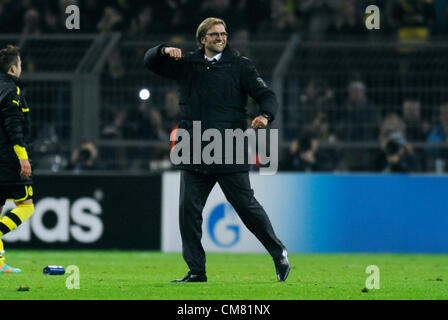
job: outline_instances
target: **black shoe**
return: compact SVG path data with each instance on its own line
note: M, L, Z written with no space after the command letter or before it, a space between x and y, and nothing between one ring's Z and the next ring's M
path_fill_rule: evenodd
M191 271L182 279L178 279L170 281L174 283L177 282L207 282L207 278L205 274L201 275L196 275L191 273Z
M283 253L282 257L274 259L275 266L277 275L277 279L282 282L286 280L289 274L290 270L291 269L286 250Z

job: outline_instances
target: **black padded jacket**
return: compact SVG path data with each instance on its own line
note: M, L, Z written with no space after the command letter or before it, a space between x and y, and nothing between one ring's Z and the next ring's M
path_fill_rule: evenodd
M23 94L23 83L17 78L8 74L0 74L0 184L3 185L27 184L31 183L32 179L22 179L20 176L21 167L17 156L14 150L14 145L19 145L26 148L29 157L31 156L30 143L30 129L29 108Z
M272 123L278 108L278 104L275 94L266 84L250 60L228 46L224 49L221 59L213 64L204 59L204 49L186 53L182 59L176 60L162 54L161 50L169 45L161 44L147 51L144 58L145 66L157 75L176 80L179 86L180 123L178 127L192 132L193 121L201 121L201 131L212 128L218 130L224 135L224 129L247 129L247 102L250 95L260 107L260 113L268 114ZM247 158L244 164L226 164L224 150L223 151L221 164L205 164L202 160L201 164L193 164L193 159L188 166L183 164L177 166L181 169L188 169L208 173L240 172L249 170L250 164Z

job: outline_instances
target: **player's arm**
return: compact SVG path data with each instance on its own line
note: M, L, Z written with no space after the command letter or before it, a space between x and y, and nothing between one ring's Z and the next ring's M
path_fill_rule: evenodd
M11 90L3 99L0 103L0 111L2 115L3 126L7 137L10 142L12 147L20 162L21 168L20 176L27 177L31 176L31 166L28 157L28 152L27 154L25 139L22 126L23 119L23 115L20 104L20 98L18 94L12 91Z
M257 128L265 128L268 122L272 122L275 118L275 114L278 108L278 103L275 94L266 84L259 74L252 62L248 59L244 57L241 57L241 80L244 90L257 102L260 107L260 114L256 117L252 123L252 127Z
M144 59L145 66L150 70L157 74L161 76L170 78L175 80L179 80L183 77L184 67L184 63L182 57L182 53L181 49L171 47L165 44L160 45L149 49L146 53Z

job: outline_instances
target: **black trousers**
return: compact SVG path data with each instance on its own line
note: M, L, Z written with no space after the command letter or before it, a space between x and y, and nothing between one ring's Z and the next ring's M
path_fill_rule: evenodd
M182 241L182 249L183 257L191 271L195 274L205 274L205 253L201 243L202 231L202 212L209 194L217 181L227 199L234 208L244 224L255 236L267 250L273 258L277 258L281 256L285 247L276 236L273 229L270 221L264 209L255 198L253 190L251 189L248 172L243 172L223 174L202 174L191 171L181 170L180 191L179 224Z

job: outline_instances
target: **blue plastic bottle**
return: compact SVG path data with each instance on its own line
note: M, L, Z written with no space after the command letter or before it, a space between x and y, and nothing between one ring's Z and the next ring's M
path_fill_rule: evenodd
M55 266L52 265L44 267L43 272L46 275L64 275L65 273L64 267L60 266Z

